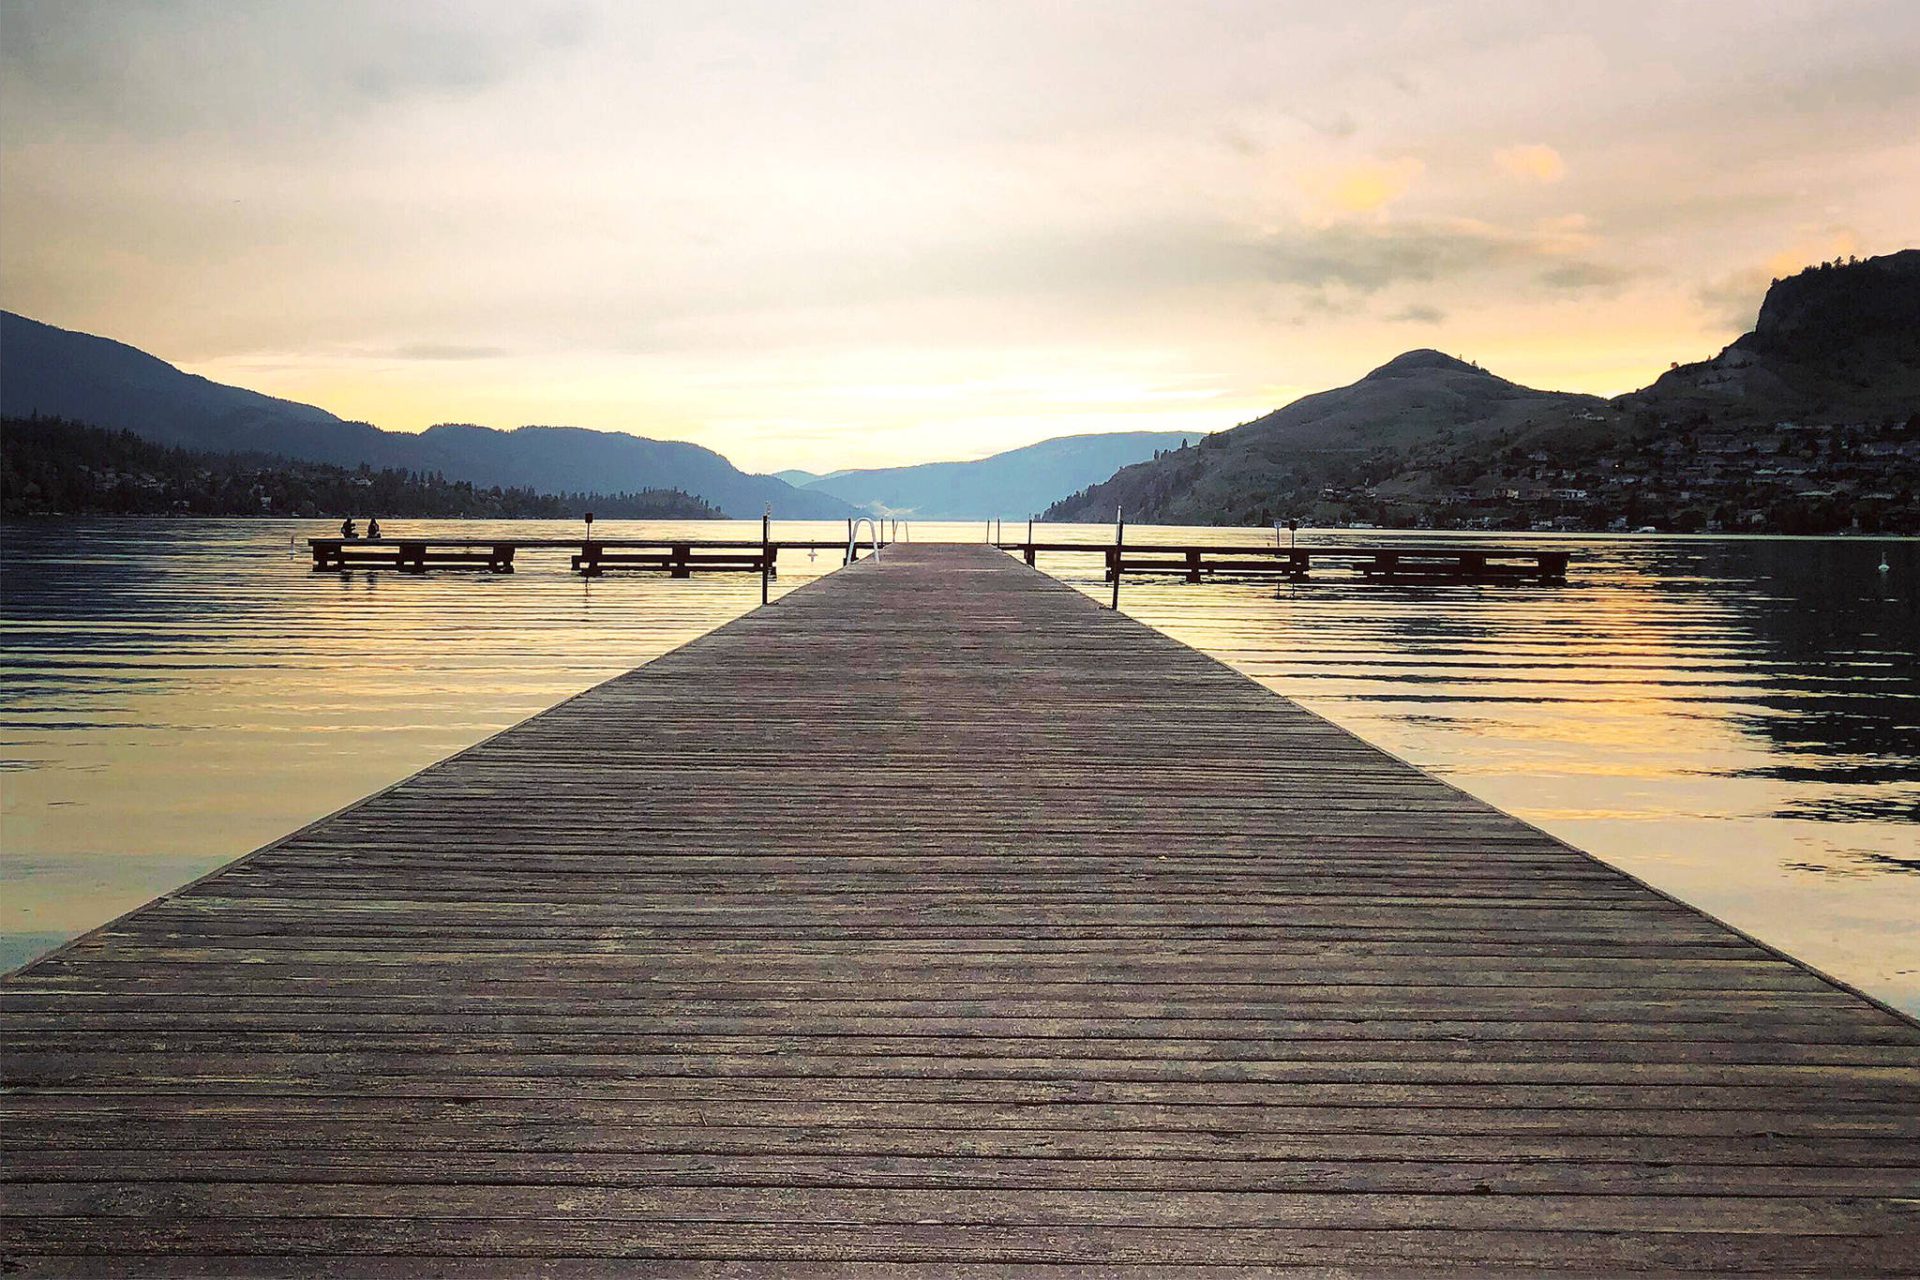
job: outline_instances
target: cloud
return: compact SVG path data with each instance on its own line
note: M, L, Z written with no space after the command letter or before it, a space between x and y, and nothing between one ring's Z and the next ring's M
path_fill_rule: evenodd
M1314 288L1337 286L1373 293L1399 283L1425 283L1506 268L1559 261L1563 250L1553 237L1532 232L1516 233L1468 218L1444 221L1304 228L1271 236L1262 244L1262 259L1269 279Z
M1314 110L1297 110L1292 113L1294 118L1319 135L1336 140L1343 140L1351 137L1359 130L1358 122L1349 111L1335 109L1318 109Z
M1515 229L1470 219L1409 222L1304 226L1264 236L1252 249L1267 280L1299 290L1295 305L1312 314L1352 316L1369 312L1365 299L1392 289L1443 287L1451 298L1485 299L1490 289L1511 298L1535 295L1541 287L1560 293L1615 291L1644 272L1617 266L1591 256L1596 240L1579 225L1558 218ZM1383 317L1393 323L1437 324L1447 313L1430 302L1407 305ZM1219 253L1213 257L1224 266L1235 259Z
M1799 237L1791 246L1768 256L1763 264L1744 267L1712 277L1695 291L1695 299L1718 325L1737 334L1754 328L1760 306L1771 283L1820 262L1845 257L1859 252L1859 238L1851 228L1843 226L1801 227Z
M510 83L551 54L580 46L588 24L579 9L542 0L522 6L489 5L477 12L427 5L394 6L374 0L337 0L311 11L210 0L179 0L167 5L8 4L0 50L9 114L44 137L174 139L199 134L222 139L332 133L367 115L411 99L472 98Z
M1743 333L1752 329L1757 321L1758 311L1772 277L1765 268L1750 268L1717 277L1696 290L1696 299L1710 314L1714 322L1732 332Z
M1630 270L1592 261L1574 260L1539 272L1538 278L1541 283L1558 290L1575 291L1618 288L1635 274Z
M1769 257L1765 265L1775 279L1792 275L1809 266L1859 253L1859 237L1848 227L1828 227L1805 235L1792 246Z
M1311 173L1301 179L1301 186L1323 210L1344 214L1378 213L1407 193L1424 169L1422 162L1409 156L1390 161L1363 161Z
M1599 238L1592 232L1590 220L1583 214L1570 214L1540 219L1533 224L1532 239L1543 251L1571 255L1587 252L1599 244Z
M1233 124L1229 124L1217 129L1218 140L1231 151L1239 156L1252 158L1264 155L1268 149L1266 145L1243 128Z
M1497 166L1511 175L1544 183L1558 182L1565 174L1566 166L1560 154L1552 147L1539 144L1513 146L1496 151L1493 158Z
M495 359L512 354L507 348L496 346L417 342L404 344L374 354L387 358L412 361L461 361Z
M1736 333L1751 331L1757 320L1758 310L1772 281L1793 275L1808 266L1859 252L1859 239L1852 229L1842 226L1801 228L1801 235L1792 246L1768 256L1763 264L1747 266L1713 276L1695 290L1695 301L1706 311L1717 326Z

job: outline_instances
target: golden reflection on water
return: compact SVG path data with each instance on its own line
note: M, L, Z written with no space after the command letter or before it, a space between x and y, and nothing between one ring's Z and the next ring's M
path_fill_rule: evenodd
M4 715L0 719L0 883L0 969L112 917L588 687L663 653L759 605L758 576L716 573L679 581L639 573L588 580L568 572L563 551L524 552L517 574L313 574L302 538L331 531L311 521L175 520L10 523L4 542ZM759 526L601 521L599 536L759 537ZM839 566L837 554L786 553L773 591L776 597ZM577 536L578 526L554 522L459 522L458 535ZM781 536L832 538L843 527L783 525ZM438 522L402 521L409 532Z
M1326 580L1302 585L1139 577L1122 583L1121 608L1436 775L1883 999L1920 1012L1920 543L1864 540L1541 539L1577 552L1569 586L1389 586ZM1040 566L1104 602L1109 591L1092 556L1042 556ZM1140 536L1170 543L1245 540L1218 530L1154 530ZM1321 533L1316 541L1453 536Z
M1564 539L1577 555L1569 586L1399 586L1128 579L1122 608L1432 772L1873 993L1920 1010L1920 609L1920 544L1867 540ZM4 701L0 703L0 965L12 964L757 606L758 580L748 575L575 577L557 552L526 552L517 575L313 575L297 538L328 531L309 521L16 522L4 532ZM759 525L604 523L599 533L757 538ZM1104 602L1098 557L1047 555L1040 566ZM573 524L459 522L461 535L577 536ZM787 554L776 593L838 567L837 553ZM1134 529L1130 538L1244 543L1246 531ZM915 538L982 541L982 524L914 525ZM1111 529L1050 527L1044 537L1103 543ZM845 529L834 524L777 526L781 536L835 538ZM1304 534L1319 541L1435 535Z

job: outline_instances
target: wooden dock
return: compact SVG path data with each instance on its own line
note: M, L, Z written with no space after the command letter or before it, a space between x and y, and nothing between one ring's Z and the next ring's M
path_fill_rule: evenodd
M371 538L316 537L308 540L315 572L384 569L418 574L440 569L482 569L497 573L513 573L519 550L557 550L570 552L570 568L587 576L598 576L610 569L661 570L678 579L703 571L775 572L780 550L838 551L846 564L858 558L858 546L850 539L843 541L780 539L742 540L666 538ZM876 536L868 545L869 550L888 545L887 539Z
M0 1273L95 1276L1312 1276L1676 1272L1910 1275L1920 1257L1920 1028L1334 728L1209 659L986 547L907 546L827 577L168 896L0 982L5 1034Z
M1315 563L1381 582L1515 582L1560 583L1566 580L1571 554L1564 550L1528 547L1493 547L1456 544L1330 545L1229 544L1103 543L995 540L998 549L1019 553L1027 565L1035 565L1039 553L1075 553L1103 555L1107 582L1125 574L1174 574L1196 583L1214 575L1277 576L1298 582L1309 580Z

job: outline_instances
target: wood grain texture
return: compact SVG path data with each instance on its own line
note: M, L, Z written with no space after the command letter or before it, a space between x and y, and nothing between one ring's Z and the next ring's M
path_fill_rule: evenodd
M1386 755L1204 657L987 548L895 545L146 907L0 983L6 1090L0 1097L0 1263L40 1275L1432 1275L1452 1272L1904 1274L1920 1253L1920 1028Z

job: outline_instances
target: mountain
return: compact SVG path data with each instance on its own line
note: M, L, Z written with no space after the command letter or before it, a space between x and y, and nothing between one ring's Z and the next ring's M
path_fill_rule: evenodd
M840 518L850 513L848 505L827 495L797 489L774 477L741 473L720 454L696 445L571 427L527 426L504 432L476 425L434 425L419 436L421 455L443 474L485 485L516 484L552 492L598 489L604 491L643 487L679 489L707 500L735 519L759 517L770 503L777 518Z
M1399 356L1345 387L1306 396L1264 417L1203 439L1200 443L1130 467L1048 509L1048 520L1109 521L1120 508L1130 520L1171 524L1260 524L1299 513L1323 489L1372 485L1385 478L1410 451L1438 445L1461 449L1546 420L1561 421L1605 405L1598 397L1529 389L1434 350L1415 350Z
M822 477L818 474L795 468L778 471L770 473L775 477L797 488L802 487Z
M851 506L829 494L802 491L776 478L742 473L718 453L696 445L579 428L534 426L505 431L466 425L439 425L419 434L384 431L365 423L345 421L321 409L210 381L119 342L57 328L0 310L0 410L11 417L48 416L130 431L158 443L216 452L257 452L312 462L427 472L484 486L525 487L556 493L673 489L696 495L735 518L758 517L769 503L781 518L841 518L851 513Z
M384 517L391 532L395 518L576 518L587 509L615 519L711 519L722 514L699 499L678 491L544 494L522 487L487 487L399 470L363 470L252 453L210 452L159 444L132 434L44 417L0 420L0 515L167 514L242 516L263 515L338 518L344 515Z
M1920 250L1908 250L1863 261L1825 263L1771 283L1753 329L1708 361L1676 366L1647 388L1620 398L1621 407L1673 420L1766 424L1793 418L1860 421L1911 414L1920 406Z
M1648 387L1610 400L1527 389L1432 350L1408 352L1346 387L1314 395L1190 448L1126 470L1050 508L1047 519L1107 522L1121 506L1130 520L1240 525L1294 517L1313 524L1559 529L1641 528L1798 533L1920 530L1920 250L1866 260L1828 263L1772 283L1753 329L1710 360L1674 367Z
M1128 432L1058 437L974 461L932 463L890 468L842 471L809 483L806 490L828 494L875 513L931 519L981 519L995 516L1022 517L1038 512L1060 497L1165 450L1178 450L1198 433Z

